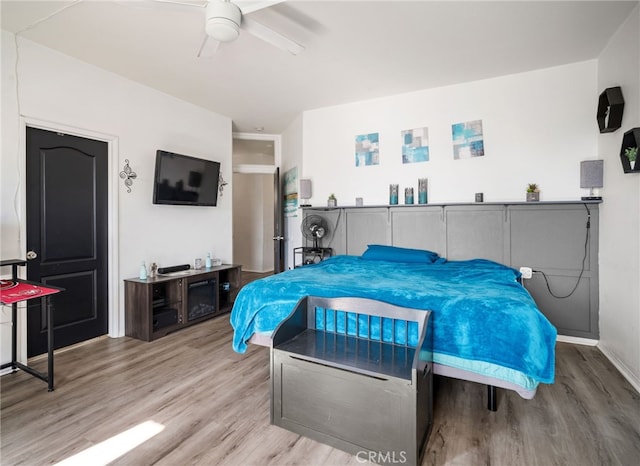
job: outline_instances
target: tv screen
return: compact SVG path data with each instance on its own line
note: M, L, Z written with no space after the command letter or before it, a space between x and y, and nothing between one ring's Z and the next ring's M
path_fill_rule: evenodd
M212 161L174 153L158 150L156 156L153 203L159 204L213 206L217 204L220 163Z

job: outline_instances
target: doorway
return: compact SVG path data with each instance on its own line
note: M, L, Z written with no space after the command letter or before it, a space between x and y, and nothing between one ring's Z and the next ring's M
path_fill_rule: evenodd
M109 324L109 259L108 168L109 150L107 142L31 127L26 127L26 199L27 279L65 288L64 292L52 298L55 349L90 339L107 333ZM30 304L27 314L27 358L46 351L46 327L44 311L37 300Z
M243 265L243 271L260 273L281 272L282 255L284 238L282 234L281 219L278 209L274 209L278 196L279 177L277 167L280 157L279 136L271 135L234 134L233 147L233 261Z
M273 238L274 224L274 216L273 212L274 196L273 188L274 182L274 174L246 173L233 173L233 197L234 201L233 218L233 261L243 265L243 271L249 272L266 273L274 270Z

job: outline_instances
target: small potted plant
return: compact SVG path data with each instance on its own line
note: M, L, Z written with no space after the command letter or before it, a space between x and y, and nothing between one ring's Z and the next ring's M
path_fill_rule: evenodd
M624 153L625 155L628 159L630 163L630 166L631 170L635 170L635 164L637 159L638 151L638 147L629 147L627 148L626 148Z
M528 202L532 202L539 201L539 188L537 184L535 183L530 183L527 188L526 197L526 201Z
M328 198L328 204L327 202L328 207L336 207L337 205L337 200L334 194L332 193L331 193Z

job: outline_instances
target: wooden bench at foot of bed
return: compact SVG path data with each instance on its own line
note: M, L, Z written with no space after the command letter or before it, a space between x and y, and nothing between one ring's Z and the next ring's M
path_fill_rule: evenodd
M528 400L533 399L536 393L537 389L528 390L516 384L499 379L452 367L437 363L433 363L433 374L441 376L479 383L487 386L487 409L493 411L497 411L497 388L514 391L523 398ZM268 347L272 347L272 332L259 332L253 334L248 342L255 345Z
M271 420L273 424L356 455L359 460L386 463L420 464L432 425L432 338L429 329L430 312L405 308L363 298L330 298L305 297L273 333L271 355ZM326 321L328 311L344 311L344 324L340 326L338 312L331 314L334 323ZM410 339L410 328L417 335Z

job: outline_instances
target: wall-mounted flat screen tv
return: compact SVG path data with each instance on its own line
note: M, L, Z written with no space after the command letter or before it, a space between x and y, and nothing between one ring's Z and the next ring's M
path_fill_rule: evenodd
M154 204L188 205L205 206L216 206L217 202L220 166L219 162L158 150L156 156L153 200Z

